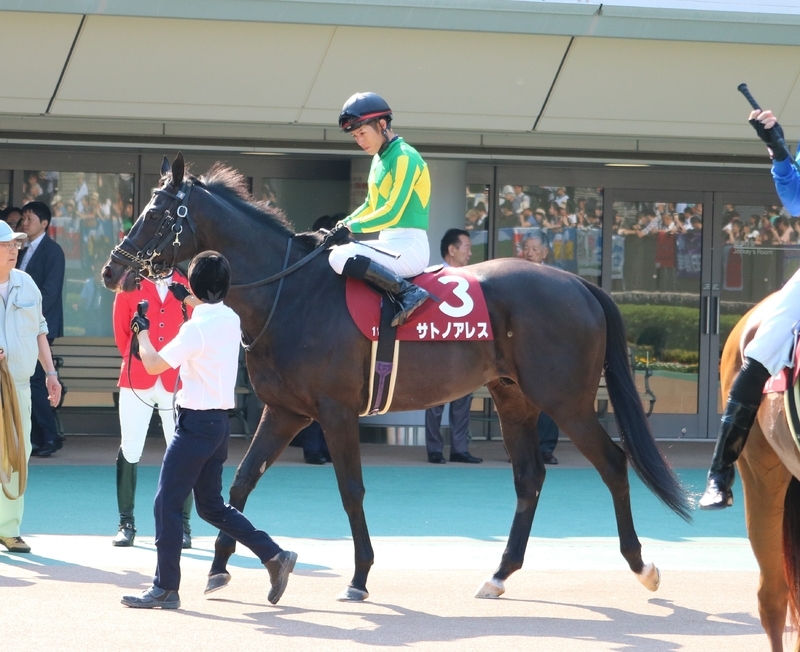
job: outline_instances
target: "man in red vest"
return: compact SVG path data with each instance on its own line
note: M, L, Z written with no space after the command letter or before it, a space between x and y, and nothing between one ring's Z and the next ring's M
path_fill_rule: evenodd
M154 281L142 278L140 288L132 292L116 294L113 310L114 333L116 344L123 358L119 380L119 413L122 439L116 462L116 481L118 505L120 515L119 530L111 545L119 547L132 547L135 535L134 509L138 462L141 457L154 407L158 409L167 446L174 436L175 426L172 397L177 385L178 370L169 368L155 377L147 373L137 353L131 354L132 333L129 325L142 299L149 301L148 316L151 322L151 340L156 350L160 350L176 336L184 320L181 304L168 289L169 282L188 284L187 279L178 269L168 277ZM183 548L191 548L191 533L189 521L192 505L191 493L183 507ZM187 319L192 309L187 306Z

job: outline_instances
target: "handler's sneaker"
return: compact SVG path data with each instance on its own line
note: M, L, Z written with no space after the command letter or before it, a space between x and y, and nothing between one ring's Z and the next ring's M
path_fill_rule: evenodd
M269 573L271 584L271 589L268 595L269 602L276 605L284 592L288 583L289 575L295 566L297 558L297 553L289 551L282 551L264 564Z
M0 542L9 552L26 553L31 553L31 548L21 537L17 536L15 537L0 537Z
M180 607L180 599L177 591L169 591L153 586L138 596L127 595L122 597L121 602L123 605L134 608L152 608L175 609Z

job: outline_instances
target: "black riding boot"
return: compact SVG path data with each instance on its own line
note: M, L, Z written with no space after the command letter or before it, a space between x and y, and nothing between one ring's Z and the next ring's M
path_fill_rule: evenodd
M399 326L406 322L410 315L431 296L422 288L409 282L367 257L357 255L346 262L341 275L366 281L386 293L398 304L400 309L392 321L392 326Z
M116 462L116 482L118 506L120 515L119 530L111 545L118 547L132 547L136 532L134 525L134 513L135 495L137 480L137 464L128 462L125 458L120 447Z
M730 392L724 413L721 419L720 429L708 477L706 490L699 502L700 509L722 509L731 505L733 501L731 488L735 478L734 466L744 447L758 411L763 393L763 388L770 376L769 372L758 362L751 358L746 358Z
M193 506L193 495L191 492L184 503L182 512L183 526L183 532L182 549L188 549L192 548L190 518Z

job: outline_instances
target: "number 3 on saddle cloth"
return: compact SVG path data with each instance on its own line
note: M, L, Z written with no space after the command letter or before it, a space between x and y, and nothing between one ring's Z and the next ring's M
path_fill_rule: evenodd
M786 368L769 380L764 387L764 394L775 392L783 394L785 412L789 428L796 445L800 448L800 333L795 325L793 344L793 368Z
M409 280L429 292L432 298L416 310L407 322L398 328L391 328L390 323L396 311L391 301L361 281L348 277L346 287L347 305L351 316L361 332L372 344L368 399L366 407L361 416L385 413L390 409L398 367L399 341L429 342L494 340L484 295L477 278L464 268L436 266Z

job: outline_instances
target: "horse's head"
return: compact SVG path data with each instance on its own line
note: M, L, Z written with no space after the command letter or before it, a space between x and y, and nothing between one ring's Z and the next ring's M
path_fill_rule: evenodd
M132 291L136 285L138 279L143 276L154 278L168 274L176 264L191 257L194 253L194 238L187 237L195 231L187 207L193 184L192 178L186 178L183 155L179 153L171 166L165 156L161 169L162 181L160 187L156 190L129 232L113 250L101 273L105 287L114 290ZM191 247L187 246L187 241L191 241Z

